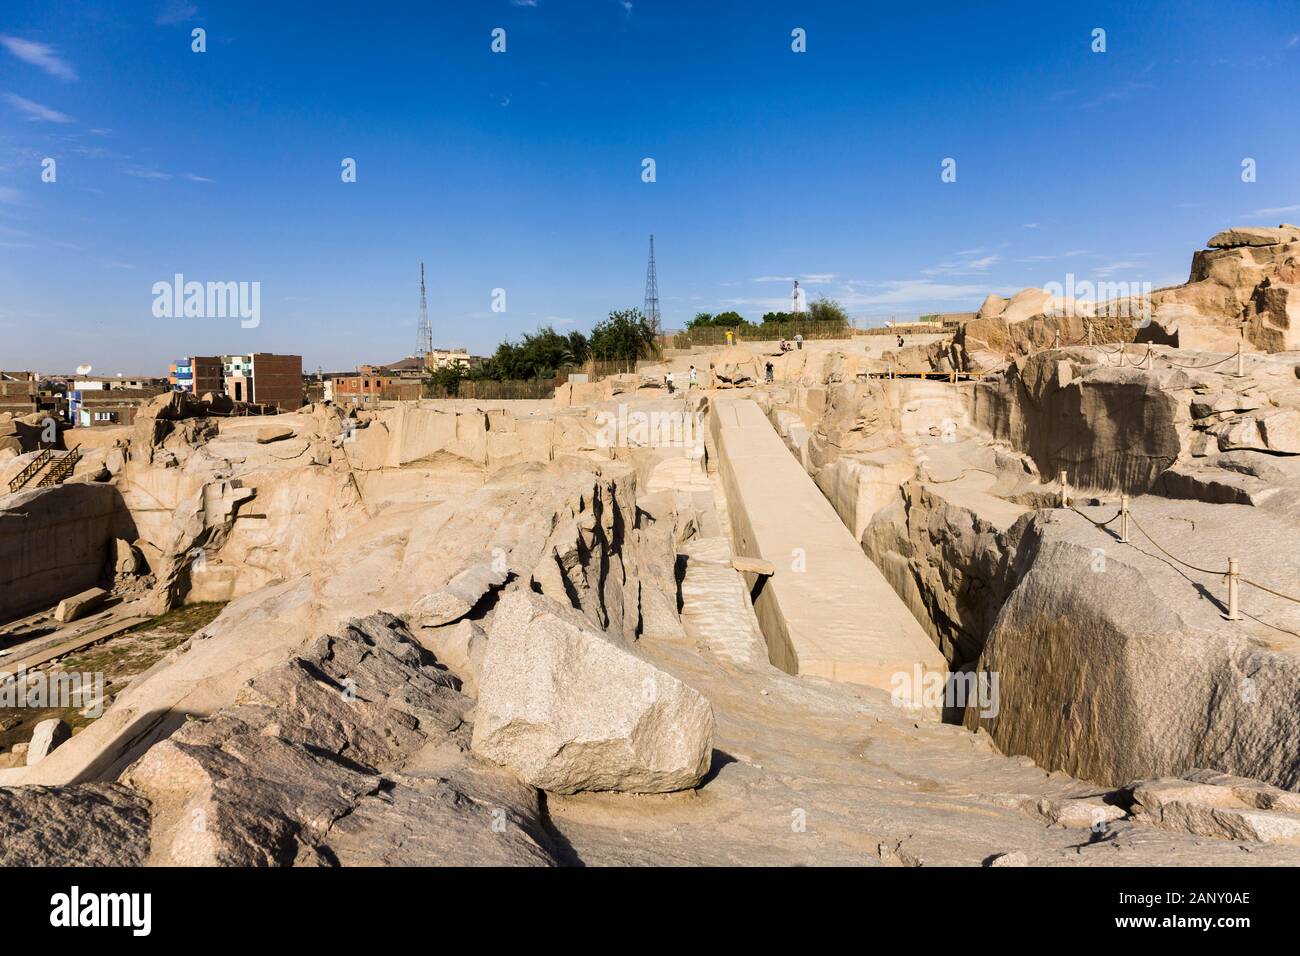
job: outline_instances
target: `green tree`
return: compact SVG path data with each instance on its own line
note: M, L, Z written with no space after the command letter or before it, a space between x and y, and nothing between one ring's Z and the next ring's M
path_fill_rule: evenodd
M688 324L688 329L707 328L738 328L750 325L740 314L734 311L727 311L716 314L700 312Z
M536 380L554 377L560 369L585 362L591 352L586 336L576 331L563 336L547 325L534 333L524 333L518 345L508 340L501 343L476 377L498 380Z
M648 321L638 309L610 311L608 317L593 328L590 340L591 354L598 359L608 361L614 360L630 362L654 352L655 334Z
M445 390L448 395L457 395L460 382L467 377L465 370L459 363L453 363L432 371L424 378L426 395L436 395L438 390Z
M847 311L836 301L820 295L809 307L809 318L818 322L831 322L844 326L849 326L850 320Z

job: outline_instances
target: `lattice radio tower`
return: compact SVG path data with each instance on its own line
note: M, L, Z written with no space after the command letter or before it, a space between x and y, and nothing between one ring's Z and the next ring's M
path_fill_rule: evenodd
M655 336L659 336L660 328L660 311L654 248L654 238L651 233L649 247L649 258L646 277L645 299L643 313Z
M424 265L422 261L420 269L420 284L419 317L417 333L417 342L415 357L424 358L433 350L431 324L428 314L424 273Z

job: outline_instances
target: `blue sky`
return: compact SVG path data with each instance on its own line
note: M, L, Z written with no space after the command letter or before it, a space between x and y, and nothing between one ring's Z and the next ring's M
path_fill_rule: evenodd
M753 318L788 303L790 278L864 317L975 307L986 293L1081 278L1168 284L1185 281L1192 251L1226 225L1300 220L1300 3L1171 2L1134 4L774 2L659 0L477 0L457 3L71 2L8 0L0 11L0 367L64 372L85 361L102 373L159 374L176 355L258 351L301 352L306 368L344 369L409 354L415 341L419 261L426 261L435 344L488 353L500 339L545 324L586 330L609 310L642 305L647 236L654 232L665 328L678 328L696 312L735 308ZM261 324L243 329L236 318L154 318L152 285L179 272L189 280L261 282ZM356 158L357 183L340 182L342 158ZM506 53L490 52L493 28L506 29ZM57 182L41 182L43 158L57 160ZM206 53L191 52L191 29L206 30ZM806 30L807 53L791 51L792 29ZM957 181L940 182L941 162L956 159ZM506 289L506 312L490 311L493 288ZM1241 182L1244 157L1257 161L1257 181ZM655 159L656 183L642 182L643 158ZM1096 27L1106 29L1106 53L1091 52Z

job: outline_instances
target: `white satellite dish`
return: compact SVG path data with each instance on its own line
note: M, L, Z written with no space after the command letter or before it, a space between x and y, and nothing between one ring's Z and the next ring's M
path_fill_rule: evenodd
M85 375L91 373L92 367L90 364L82 364L77 367L76 372L79 375Z

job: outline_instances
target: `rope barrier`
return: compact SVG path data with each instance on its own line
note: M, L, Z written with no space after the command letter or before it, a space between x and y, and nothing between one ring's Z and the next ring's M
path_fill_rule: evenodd
M1099 522L1080 511L1072 505L1068 505L1069 509L1087 520L1099 529L1103 529L1122 515L1122 509L1105 522Z
M1239 575L1239 580L1256 588L1289 601L1300 604L1300 599L1294 597L1277 591L1243 576Z
M1147 539L1154 546L1172 560L1185 567L1200 573L1215 575L1223 574L1223 571L1202 568L1183 561L1175 556L1162 546L1143 528L1130 510L1129 517L1133 524Z
M1197 566L1182 560L1166 549L1145 530L1130 509L1128 513L1129 519L1137 530L1142 533L1149 542L1166 556L1181 566L1204 574L1215 575L1224 575L1224 571L1217 569L1210 569ZM1300 599L1279 591L1238 574L1238 580L1275 596L1300 605ZM1098 528L1103 528L1122 515L1122 510L1106 522L1098 522L1071 505L1070 509Z
M1159 357L1161 361L1165 362L1170 365L1181 368L1185 368L1195 370L1209 368L1219 365L1237 358L1235 352L1221 360L1203 365L1187 364L1175 362L1166 357Z

